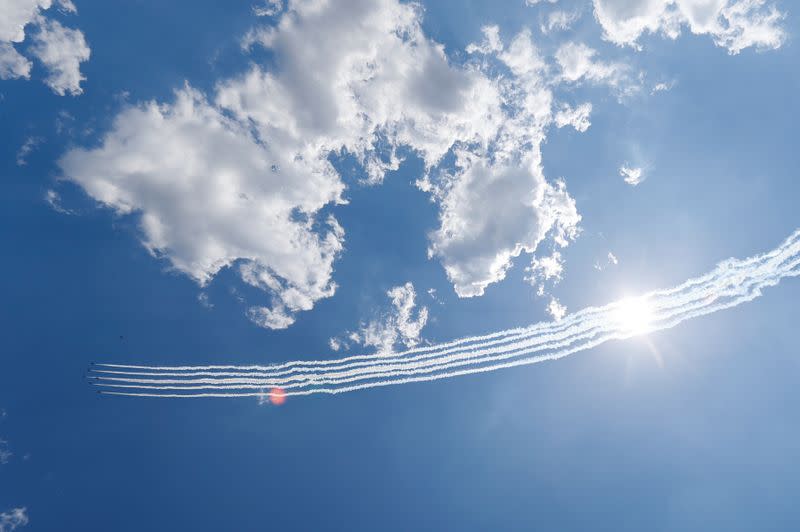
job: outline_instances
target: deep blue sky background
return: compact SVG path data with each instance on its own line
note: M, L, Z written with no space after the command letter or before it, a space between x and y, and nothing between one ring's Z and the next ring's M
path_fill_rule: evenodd
M341 288L284 331L260 330L242 316L242 308L228 292L234 276L222 274L207 290L214 309L197 304L198 287L185 277L170 272L139 245L134 222L97 209L71 185L57 183L56 159L72 144L92 145L129 92L129 100L165 99L186 80L201 89L247 65L236 40L254 23L247 2L134 2L126 4L83 1L75 20L93 47L82 97L57 97L38 81L0 81L0 292L0 407L8 413L0 428L15 457L0 469L0 511L27 506L31 531L314 530L794 530L800 527L795 485L800 471L797 312L800 282L789 279L757 301L649 336L664 361L660 364L644 339L612 343L555 363L445 381L289 401L282 407L259 406L255 401L152 401L98 396L82 379L89 361L176 363L259 363L328 355L327 338L355 325L384 300L387 288L412 280L433 318L422 334L433 342L545 320L544 304L523 281L522 261L481 299L457 300L439 264L426 259L427 233L436 226L436 207L413 185L422 163L412 159L378 188L351 187L336 214L348 235L334 278ZM796 45L791 41L778 51L730 56L705 37L647 38L645 53L635 54L604 44L588 13L580 32L607 57L630 56L651 75L677 80L671 91L622 105L601 89L583 89L595 103L591 129L581 135L568 128L552 132L543 148L546 176L564 177L583 217L584 234L567 250L565 278L554 293L572 310L652 288L669 286L711 269L718 260L770 250L799 225L796 120L800 112ZM426 7L425 29L451 51L477 39L482 24L497 22L506 36L539 22L536 8L502 9L452 1ZM647 181L635 188L623 183L616 169L639 150L652 166ZM22 168L14 163L18 148L30 134L46 139ZM46 189L57 187L76 215L58 214L42 200ZM591 265L611 250L621 262L599 273ZM72 134L55 132L58 112L69 111ZM792 12L785 23L791 37L799 32ZM430 301L424 291L435 287L445 304Z

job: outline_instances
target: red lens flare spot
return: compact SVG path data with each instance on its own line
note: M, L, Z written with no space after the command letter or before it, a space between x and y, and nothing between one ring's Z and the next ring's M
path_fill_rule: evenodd
M286 401L287 396L285 390L279 387L275 387L270 390L269 394L269 398L270 402L274 405L283 405Z

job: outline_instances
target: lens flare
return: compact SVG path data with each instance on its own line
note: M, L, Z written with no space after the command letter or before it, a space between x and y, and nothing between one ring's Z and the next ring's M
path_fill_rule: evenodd
M272 404L279 406L285 404L287 395L284 389L279 387L275 387L270 390L269 394L269 399Z

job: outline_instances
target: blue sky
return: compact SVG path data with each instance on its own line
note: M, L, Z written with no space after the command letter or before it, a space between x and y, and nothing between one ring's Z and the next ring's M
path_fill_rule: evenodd
M790 278L750 303L546 363L469 376L327 396L291 397L280 407L251 398L224 400L166 400L101 396L83 379L90 362L164 365L265 364L397 351L548 321L704 274L729 257L747 257L773 249L798 227L795 134L798 88L795 7L785 0L520 2L500 8L490 2L302 2L292 3L137 2L128 4L5 0L0 12L0 239L7 259L0 263L0 530L411 530L794 530L800 521L793 494L800 463L795 406L800 400L796 310L800 286ZM637 185L626 183L621 168L642 172Z

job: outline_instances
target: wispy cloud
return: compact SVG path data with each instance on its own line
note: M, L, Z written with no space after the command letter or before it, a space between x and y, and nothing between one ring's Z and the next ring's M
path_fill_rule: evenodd
M615 266L619 264L619 260L618 259L613 252L609 251L603 261L597 259L594 264L594 269L600 271L604 270L607 266Z
M580 10L567 11L565 10L555 10L548 14L544 22L540 25L540 29L543 34L549 34L558 31L565 31L571 28L572 26L581 16Z
M8 446L8 442L4 439L0 437L0 465L6 464L13 455ZM0 421L4 420L7 416L5 409L0 409Z
M62 206L61 201L61 197L59 193L52 189L48 189L45 193L44 200L52 209L61 214L65 214L70 215L75 214L73 211Z
M379 316L362 325L358 330L349 332L339 337L330 338L329 345L335 351L355 345L375 348L377 353L382 354L391 353L397 346L413 347L419 343L421 332L428 320L428 308L424 306L417 308L416 301L416 292L412 283L408 282L403 285L395 286L386 292L391 302L391 308L387 311L381 312Z
M29 521L26 508L22 507L23 508L15 508L7 512L0 513L0 532L11 532L20 527L27 525Z
M27 158L44 140L43 138L34 136L28 136L17 152L16 157L16 164L19 166L23 166L27 164Z
M631 166L626 163L621 166L619 170L620 177L623 177L624 182L632 186L635 186L641 183L645 178L644 172L643 168Z

